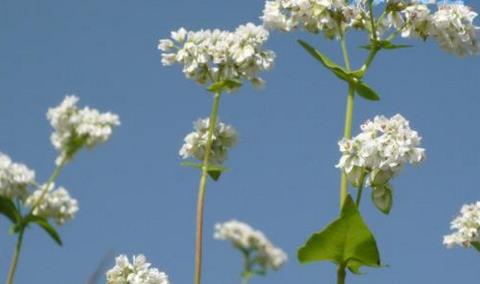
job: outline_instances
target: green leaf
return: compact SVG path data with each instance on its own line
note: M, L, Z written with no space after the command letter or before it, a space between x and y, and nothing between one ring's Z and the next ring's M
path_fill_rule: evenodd
M310 45L304 41L300 40L298 40L298 42L310 55L316 59L324 66L336 75L340 79L348 82L352 82L353 80L352 72L350 72L346 70L337 64L332 60Z
M360 81L354 87L357 94L362 97L368 100L375 101L381 100L380 99L380 98L376 92L370 87L365 83Z
M47 219L43 218L44 217L30 215L30 216L25 219L29 223L35 223L41 227L59 246L62 246L62 241L58 233L53 226L49 223Z
M396 45L386 40L382 40L384 41L378 41L375 45L372 45L372 44L360 46L360 47L364 49L371 50L373 46L374 46L378 49L383 49L390 50L407 48L414 47L411 45Z
M380 258L375 239L373 235L363 220L360 213L357 208L350 195L349 195L346 200L342 209L341 216L321 231L313 234L309 239L305 245L298 250L298 258L301 263L306 263L320 261L329 261L341 266L347 267L351 272L359 274L361 266L380 267Z
M480 252L480 242L473 242L471 243L474 248L478 251Z
M389 184L385 184L383 185L377 186L373 186L372 189L372 200L376 207L383 213L388 215L390 212L393 205L393 191L390 185Z
M210 92L217 93L221 93L228 92L228 93L232 92L241 87L242 83L241 81L233 79L229 79L218 82L215 82L206 89Z
M6 215L5 216L14 224L18 223L21 217L19 212L18 212L16 207L12 200L4 197L0 197L0 214Z
M208 168L208 173L212 180L217 181L218 181L222 173L228 171L228 168L218 165L209 165ZM201 163L198 163L190 161L185 161L180 164L183 166L196 168L201 170L203 166Z

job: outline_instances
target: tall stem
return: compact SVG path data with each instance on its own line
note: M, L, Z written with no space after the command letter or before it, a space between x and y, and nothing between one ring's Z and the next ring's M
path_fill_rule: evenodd
M352 125L353 118L354 100L355 96L354 87L351 83L349 86L345 115L344 134L344 138L351 139ZM343 206L345 200L346 200L348 193L348 182L346 174L342 171L340 186L340 211ZM341 39L341 43L342 53L344 58L345 64L347 71L351 69L350 62L346 42L345 34L343 34Z
M55 169L46 183L40 196L31 208L29 214L27 215L31 215L35 209L43 200L47 194L49 190L51 185L55 182L59 175L62 169L66 162L66 158L63 158L58 165L56 165Z
M358 189L356 201L356 205L358 209L359 208L361 200L364 187L366 173L362 173L360 179L360 183Z
M211 152L211 148L213 139L213 133L216 127L220 98L221 94L217 92L214 96L214 100L209 120L209 125L206 148L202 166L202 171L200 180L197 204L196 229L195 254L195 265L194 284L201 284L202 255L203 233L203 226L204 204L206 185L208 176L209 160Z
M25 228L21 228L20 232L19 233L15 249L11 262L6 283L9 284L13 284L13 282L19 258L22 245L23 241L24 232Z
M346 276L346 271L344 266L339 266L337 270L337 284L345 284Z

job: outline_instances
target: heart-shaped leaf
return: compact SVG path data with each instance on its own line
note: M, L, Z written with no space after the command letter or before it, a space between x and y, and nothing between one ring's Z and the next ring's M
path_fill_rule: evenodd
M306 263L320 261L329 261L341 266L346 267L354 273L360 273L360 266L376 267L380 267L380 258L375 239L373 235L363 220L357 207L349 194L342 208L341 216L321 231L313 234L309 239L305 245L298 250L298 258L301 263Z

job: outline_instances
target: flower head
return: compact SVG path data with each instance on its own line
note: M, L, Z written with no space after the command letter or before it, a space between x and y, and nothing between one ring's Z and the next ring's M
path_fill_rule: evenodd
M57 164L64 160L65 161L72 159L75 153L84 146L91 148L98 144L106 142L110 137L112 133L113 127L118 126L120 123L118 116L109 112L105 113L101 113L97 110L86 107L82 109L78 109L76 105L79 99L74 96L66 96L63 102L58 106L54 108L50 108L47 113L47 117L55 131L51 134L51 141L54 146L60 153L57 159Z
M287 260L287 256L281 249L274 246L265 236L262 232L254 229L247 224L234 220L228 221L228 222L216 224L214 238L220 240L228 240L237 248L248 255L251 259L250 263L253 265L258 265L261 271L265 272L269 269L279 269Z
M465 205L461 208L460 215L454 219L451 223L451 229L456 231L449 235L444 236L443 244L449 248L456 246L460 246L468 248L475 244L480 244L480 201L472 204Z
M399 114L397 114L389 119L383 116L376 116L373 121L367 121L361 127L362 132L352 139L343 139L339 142L339 146L342 156L336 167L343 170L354 184L358 181L359 174L363 172L368 174L368 183L372 185L381 185L386 183L401 170L406 163L417 164L425 159L425 150L419 147L421 139L417 132L411 129L407 120Z
M218 121L212 137L212 142L210 158L211 163L219 165L223 163L228 158L228 150L237 143L237 131L231 126ZM179 152L180 156L184 159L193 157L201 161L205 158L204 157L208 139L209 118L197 120L194 124L194 129L195 131L187 135L184 140L185 142Z
M116 258L116 262L115 266L106 273L107 280L107 284L169 284L168 276L164 272L160 272L157 268L150 268L151 264L147 262L145 256L142 255L134 256L131 264L126 255L121 255Z
M25 204L29 207L33 208L33 215L40 216L49 219L53 219L58 225L62 225L66 222L74 218L75 214L78 212L78 203L76 199L71 198L68 192L65 188L61 187L54 189L54 184L51 184L47 190L44 185L30 195L26 200Z
M269 50L265 50L263 46L269 36L269 32L262 27L249 23L248 24L239 26L234 32L215 30L188 31L183 28L171 33L171 39L164 39L160 40L158 47L162 52L162 64L168 66L177 63L183 65L183 72L187 78L192 79L201 84L213 83L228 80L246 80L251 81L255 86L264 81L258 76L259 72L271 69L275 56L274 52Z
M26 166L22 164L12 162L10 157L0 152L0 196L8 198L19 198L23 201L28 195L28 186L35 183L35 172L31 170Z

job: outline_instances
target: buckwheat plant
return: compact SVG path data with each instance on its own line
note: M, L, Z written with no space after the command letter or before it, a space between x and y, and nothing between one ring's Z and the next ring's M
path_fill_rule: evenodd
M215 229L214 238L220 240L225 240L230 241L234 248L238 250L242 253L244 264L242 274L242 284L247 284L250 278L255 275L265 275L270 270L278 270L287 260L287 256L281 249L274 246L265 236L262 232L254 229L247 224L235 220L231 220L224 223L219 223L215 225Z
M352 139L352 126L355 95L371 101L377 101L381 97L364 80L365 75L376 57L381 51L390 51L406 48L411 46L395 43L398 37L405 38L436 41L443 50L459 56L477 55L480 51L478 39L478 28L474 23L477 13L460 1L410 0L267 0L262 17L265 28L287 32L302 30L315 34L323 34L327 40L338 40L344 60L344 64L338 64L305 41L299 40L299 44L312 56L348 86L344 131L344 138L339 142L342 155L337 167L341 169L340 194L340 217L323 230L313 235L298 253L299 262L330 261L337 265L337 284L345 283L347 269L354 273L360 273L360 266L380 267L381 263L375 239L360 215L359 208L364 183L372 188L372 200L382 212L387 214L392 206L393 196L390 181L406 163L416 164L424 159L424 150L419 147L420 139L415 131L411 130L406 120L398 115L390 119L378 117L362 126L362 133ZM352 68L347 43L348 32L353 30L365 33L369 42L361 47L368 52L364 63L358 68ZM357 202L354 202L349 193L349 181L357 190Z
M260 72L272 69L275 54L271 51L264 49L264 43L268 40L269 33L265 28L249 23L240 26L234 31L209 30L189 31L183 28L171 33L171 39L160 39L158 47L162 52L162 63L166 66L178 64L183 66L183 72L187 78L195 81L213 94L213 104L209 118L197 121L194 126L195 132L189 134L185 139L185 143L179 153L184 158L192 158L200 161L200 163L188 161L182 165L196 167L201 170L197 207L194 284L201 284L202 260L203 218L205 193L208 175L216 182L226 169L223 165L227 157L228 150L236 143L237 135L233 127L218 122L218 117L220 98L223 93L231 93L240 88L243 82L249 81L255 86L261 86L264 82L259 76Z
M112 133L112 129L120 124L118 116L110 113L101 113L97 110L88 108L79 109L76 105L78 98L74 96L67 96L59 106L48 110L47 117L54 129L51 138L52 143L59 153L55 162L56 166L49 179L43 184L36 183L35 172L24 165L12 161L7 155L0 153L0 213L6 216L12 222L11 233L18 235L16 246L12 259L6 283L12 284L17 267L24 236L27 228L32 225L37 225L45 231L57 244L62 245L61 239L52 222L60 226L73 219L79 208L77 200L73 199L64 187L55 188L55 182L65 164L72 160L77 152L84 147L92 148L98 144L105 142L109 139Z
M115 266L106 273L107 284L170 284L167 274L158 270L157 268L151 268L144 255L133 256L132 262L131 264L126 255L121 255L115 258Z
M459 246L467 248L473 247L480 252L480 201L477 202L472 204L465 205L461 208L460 215L454 219L451 223L451 229L456 231L449 235L444 236L444 240L443 243L446 247L451 248L455 246Z

